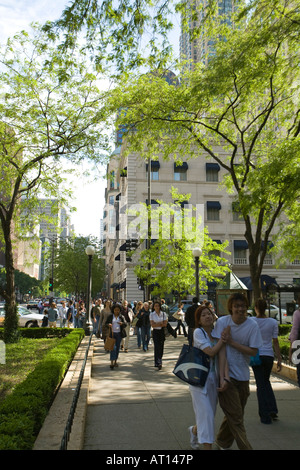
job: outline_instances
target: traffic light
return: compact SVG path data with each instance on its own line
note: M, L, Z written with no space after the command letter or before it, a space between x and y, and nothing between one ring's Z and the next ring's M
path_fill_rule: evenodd
M138 239L127 239L125 245L125 250L127 251L131 251L135 250L138 246Z
M53 278L50 278L49 281L49 291L53 292Z
M138 239L133 239L129 240L131 241L131 249L136 249L138 246Z

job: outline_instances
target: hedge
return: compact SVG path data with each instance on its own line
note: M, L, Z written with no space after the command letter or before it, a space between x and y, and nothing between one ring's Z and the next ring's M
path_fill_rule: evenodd
M40 328L20 328L19 327L18 332L21 337L28 338L38 339L43 338L58 337L62 338L68 335L74 329L64 328L54 328L42 327ZM4 332L4 328L0 328L0 340L3 340Z
M60 344L48 352L43 359L27 377L23 382L17 385L12 393L6 397L0 406L0 450L31 450L38 434L46 417L53 400L54 394L75 354L80 343L85 334L83 329L75 329L73 330L68 330L68 335L61 339ZM45 335L47 334L46 329L42 329ZM28 331L37 329L25 329Z

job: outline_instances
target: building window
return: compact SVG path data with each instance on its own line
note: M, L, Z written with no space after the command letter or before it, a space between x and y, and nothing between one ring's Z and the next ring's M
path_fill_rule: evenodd
M174 181L187 181L187 174L188 166L186 162L183 163L178 165L179 164L174 163Z
M207 220L210 221L218 221L220 220L220 216L221 204L217 201L208 201L207 204Z
M247 254L248 244L246 240L234 240L234 264L243 265L247 264Z
M109 196L109 205L114 205L114 196Z
M233 221L239 221L243 220L243 216L240 209L240 205L238 201L235 201L232 203L232 207Z
M160 165L158 161L151 161L151 180L156 181L160 180L159 179L159 171ZM146 164L146 173L148 173L148 164ZM147 176L148 178L148 175Z
M220 168L219 164L215 163L206 163L206 181L209 182L218 182L219 180L219 174Z
M115 173L116 172L112 171L111 170L109 178L110 180L110 189L114 189L115 187Z

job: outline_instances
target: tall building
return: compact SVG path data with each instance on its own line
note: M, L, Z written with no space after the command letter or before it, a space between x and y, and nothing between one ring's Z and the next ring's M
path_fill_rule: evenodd
M200 62L207 63L209 56L214 55L214 42L212 41L206 36L203 30L199 36L192 40L191 38L190 31L197 30L204 17L205 11L208 1L206 0L190 0L187 4L188 30L187 32L182 24L180 39L180 56L182 60L186 61L186 67L192 69L194 64ZM223 17L223 21L230 21L231 14L234 12L234 6L237 2L237 0L219 0L218 14Z
M143 300L144 292L140 290L137 278L134 272L136 260L126 257L126 240L131 237L124 230L124 221L127 209L148 200L148 170L151 170L151 201L162 200L167 203L171 202L170 187L174 186L182 193L191 193L190 204L204 206L204 223L207 227L211 238L216 241L229 242L228 249L231 253L227 259L235 275L245 281L250 278L249 251L244 235L245 226L235 203L235 195L220 189L220 183L224 178L224 170L212 159L203 156L191 159L182 155L183 164L178 167L174 161L157 160L150 163L151 168L136 153L128 151L126 139L122 139L122 131L120 131L116 148L107 167L107 187L105 197L106 206L103 216L103 242L107 274L106 295L115 299L132 301ZM279 284L300 284L300 259L279 269L275 265L275 259L269 254L265 257L263 271L265 286L275 280ZM189 35L182 30L180 38L180 49L181 57L187 59L191 68L197 62L208 60L210 54L214 54L214 45L203 35L191 42ZM229 20L237 0L219 0L219 13ZM190 0L190 6L206 6L207 0ZM197 27L201 18L191 19L190 27Z
M172 202L170 191L171 186L175 186L181 193L191 193L190 203L194 205L203 205L204 211L204 223L208 228L210 236L213 240L223 242L229 240L228 250L232 253L228 259L234 273L240 278L249 278L250 274L249 263L249 250L244 236L245 226L235 205L235 196L220 189L219 183L223 180L224 170L212 160L201 157L185 160L181 166L177 167L173 161L165 161L161 159L151 162L151 201L162 200L167 203ZM106 205L103 217L104 240L104 249L107 273L106 291L108 296L118 300L127 299L128 301L143 300L143 293L140 289L134 270L136 262L134 258L128 259L125 249L126 239L130 238L124 229L130 218L126 214L126 209L147 201L148 197L147 181L148 177L148 164L140 158L138 154L132 152L126 153L127 142L123 141L122 146L118 147L112 156L107 170L108 175L114 170L114 182L109 177L106 193ZM274 279L280 284L289 284L296 283L300 278L300 260L294 262L281 269L276 269L274 257L270 254L265 257L263 274L267 283Z

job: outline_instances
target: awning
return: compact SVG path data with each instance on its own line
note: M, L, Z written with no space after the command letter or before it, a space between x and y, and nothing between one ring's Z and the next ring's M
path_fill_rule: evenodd
M151 161L151 169L156 168L154 169L158 169L160 168L160 164L159 161ZM146 171L148 171L148 162L146 165Z
M270 285L277 285L276 279L270 276L266 275L261 275L260 278L260 282L261 288L262 290L266 290ZM252 287L252 282L251 277L245 277L239 279L247 286L248 290L253 290Z
M220 202L216 201L207 201L207 209L214 209L221 210L221 206Z
M176 171L178 169L186 170L188 169L188 165L187 162L180 163L176 163L175 161L174 166L174 171Z
M234 240L234 249L241 250L249 249L248 248L248 244L246 240Z
M151 205L159 205L159 204L156 200L152 199L151 200ZM148 205L148 199L145 200L146 205Z
M270 249L274 247L274 244L270 241L267 242L268 248L269 249ZM261 243L261 248L263 251L265 243L263 240Z
M125 287L126 289L126 279L121 283L120 288L124 289Z
M206 163L206 170L209 170L220 171L220 167L218 163Z

